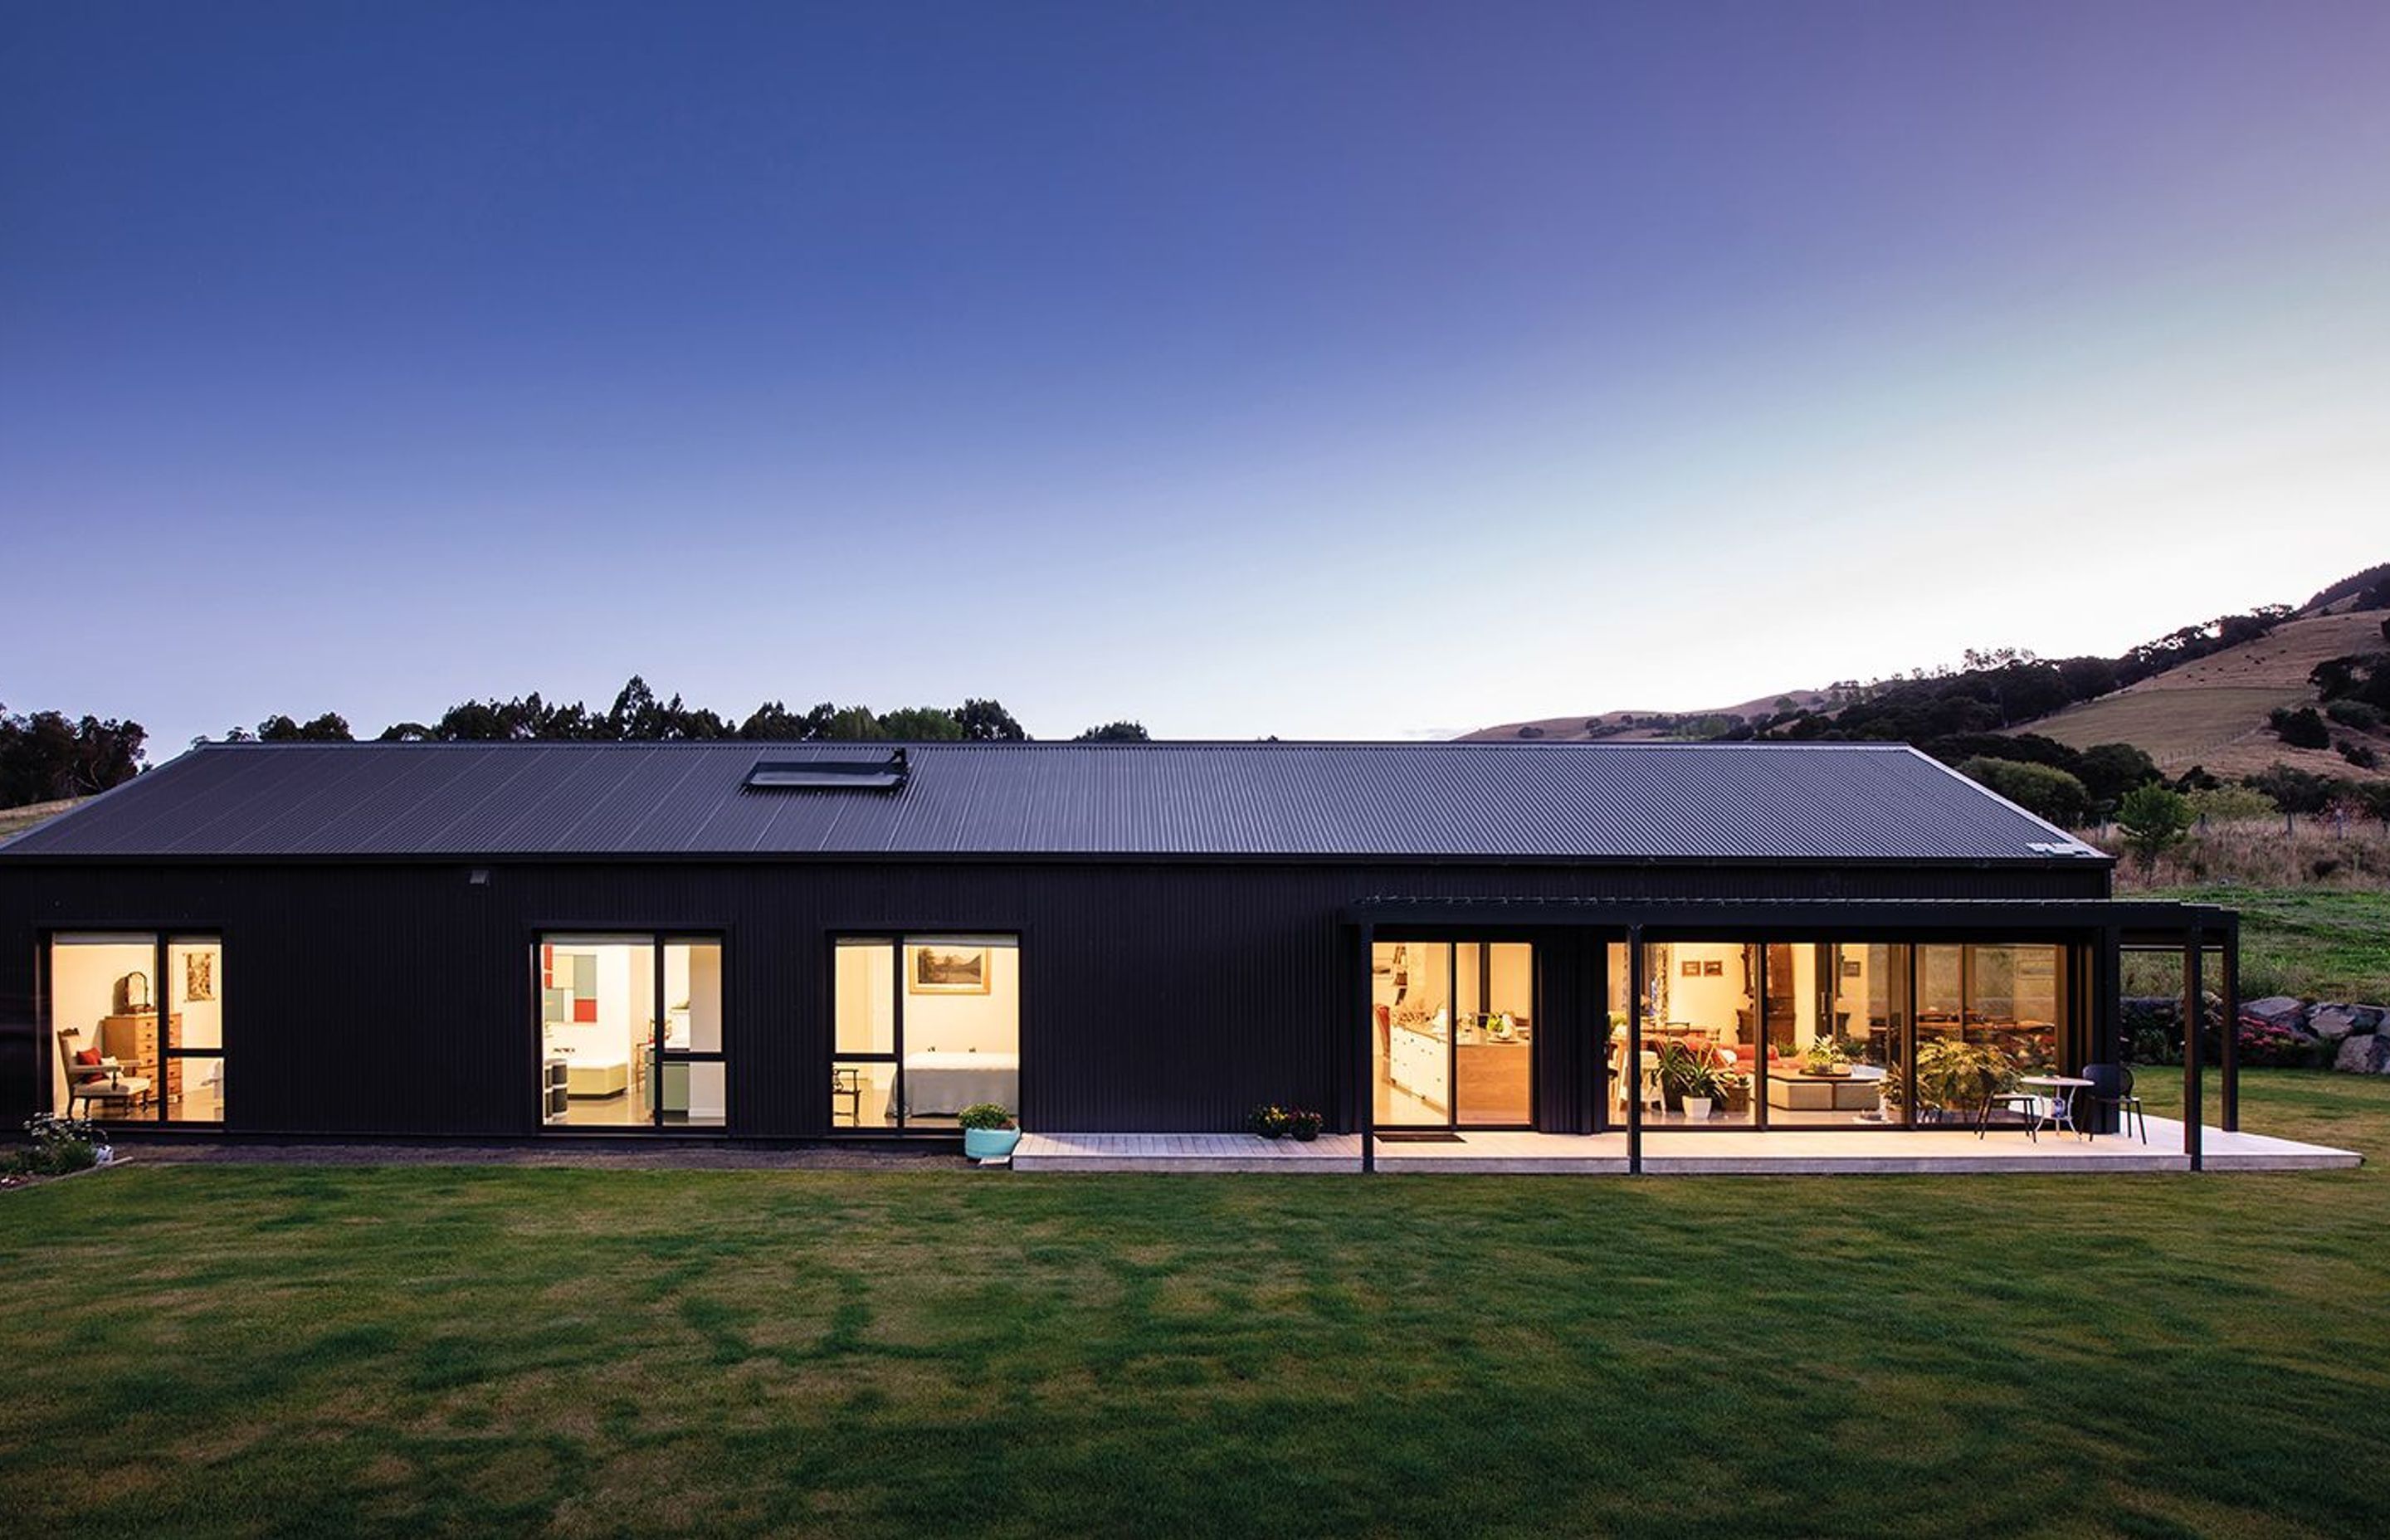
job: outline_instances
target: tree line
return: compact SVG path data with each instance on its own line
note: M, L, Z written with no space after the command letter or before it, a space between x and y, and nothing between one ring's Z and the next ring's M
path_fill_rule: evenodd
M739 718L687 704L677 693L664 699L635 674L602 711L581 701L550 701L536 692L510 699L469 699L448 708L436 721L394 723L377 736L383 742L552 741L1029 741L1030 734L997 699L971 698L954 707L917 706L885 711L824 701L800 712L775 699ZM0 807L91 796L125 781L146 767L147 730L136 722L45 712L13 715L0 705ZM221 736L228 742L351 742L357 738L344 715L329 711L303 720L283 712ZM1072 742L1144 742L1150 737L1140 722L1124 719L1091 725Z
M687 703L679 694L662 699L639 675L632 676L603 711L581 701L550 701L537 692L507 699L469 699L451 707L435 721L393 723L377 739L386 742L528 741L908 741L913 742L1029 741L1030 736L1011 712L996 699L971 698L954 707L919 706L875 712L867 706L821 702L801 712L776 699L765 702L741 718ZM328 712L307 722L280 714L225 735L228 741L352 741L355 737L344 717ZM1149 741L1149 732L1137 722L1124 720L1089 727L1072 741Z
M138 723L84 715L74 719L56 711L16 714L0 706L0 806L13 806L94 795L129 778L142 767L147 734Z

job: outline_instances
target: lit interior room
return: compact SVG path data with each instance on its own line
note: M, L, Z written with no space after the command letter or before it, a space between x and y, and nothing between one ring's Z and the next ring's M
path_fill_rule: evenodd
M722 1046L722 956L719 943L636 937L557 936L543 938L539 946L544 1123L576 1127L722 1126L726 1111L726 1071Z
M1020 948L1016 938L982 936L845 939L834 948L834 1059L829 1082L831 1128L954 1131L965 1108L989 1103L1017 1113L1020 1108Z
M1754 943L1707 941L1658 943L1647 945L1639 1064L1627 1073L1626 956L1623 943L1611 946L1611 1076L1613 1119L1625 1120L1631 1098L1641 1097L1646 1125L1753 1126L1764 1096L1767 1125L1932 1123L1976 1116L1987 1088L2058 1064L2065 1026L2064 949L2056 946ZM1908 1110L1904 1040L1915 1015L1917 1110Z
M162 938L153 933L60 934L50 941L48 988L57 1040L52 1057L52 1106L73 1115L113 1121L221 1122L224 1116L225 1086L223 1027L223 947L213 939Z
M1532 1125L1534 966L1532 945L1523 943L1373 942L1371 962L1374 1121L1379 1128Z

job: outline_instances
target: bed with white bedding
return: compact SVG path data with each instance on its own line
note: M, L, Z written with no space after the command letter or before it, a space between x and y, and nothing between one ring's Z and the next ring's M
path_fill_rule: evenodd
M950 1117L977 1103L991 1102L1017 1111L1019 1062L1018 1054L960 1051L924 1051L907 1055L904 1059L906 1097L909 1116Z

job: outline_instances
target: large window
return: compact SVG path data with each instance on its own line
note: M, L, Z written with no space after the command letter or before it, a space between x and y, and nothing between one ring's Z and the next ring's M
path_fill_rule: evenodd
M2059 1068L2068 1041L2069 950L2058 945L1763 943L1672 941L1646 946L1638 1064L1626 1064L1629 1002L1626 947L1610 945L1610 1120L1621 1123L1639 1097L1646 1127L1934 1124L1975 1115L1987 1087L2008 1088L2018 1075ZM1688 1084L1708 1095L1687 1097Z
M2017 1075L2053 1072L2060 1067L2064 1038L2065 951L2057 945L1921 945L1917 951L1916 1122L1931 1123L1974 1115L1988 1085L2009 1086Z
M984 1102L1019 1113L1020 949L1016 938L991 936L842 937L834 945L832 1059L829 1084L830 1123L834 1129L954 1131L962 1110Z
M1374 943L1371 961L1374 1123L1380 1126L1527 1126L1533 1123L1534 958L1532 945L1523 943L1429 941Z
M61 934L52 939L49 953L50 1024L54 1036L52 1105L60 1111L114 1120L217 1123L225 1118L224 948L218 938L148 933Z
M714 939L646 935L558 935L542 936L536 956L542 1053L541 1117L548 1126L720 1128L726 1121L726 1059L723 1028L723 948Z

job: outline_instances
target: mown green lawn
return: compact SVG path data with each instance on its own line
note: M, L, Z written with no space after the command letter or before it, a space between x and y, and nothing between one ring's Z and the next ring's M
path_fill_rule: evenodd
M2390 1184L2380 1169L2270 1175L1917 1178L1121 1177L456 1168L131 1167L0 1197L0 1510L13 1534L746 1533L1175 1535L1722 1534L2377 1534L2390 1531L2390 1466L2379 1447L2390 1391ZM2390 1084L2280 1072L2247 1076L2250 1126L2390 1154Z

